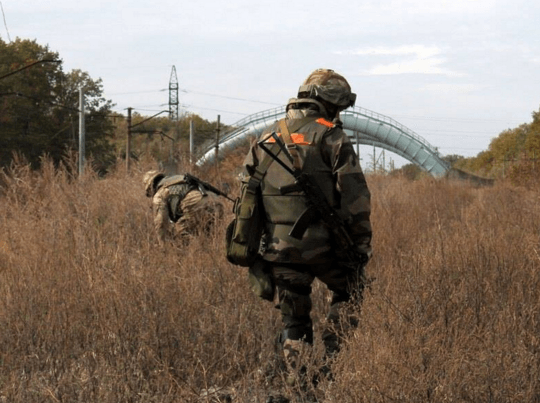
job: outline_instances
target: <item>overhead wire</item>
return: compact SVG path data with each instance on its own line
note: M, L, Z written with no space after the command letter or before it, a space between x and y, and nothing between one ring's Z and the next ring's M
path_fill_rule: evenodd
M2 12L4 25L7 33L7 36L10 43L11 41L11 40L7 24L6 19L5 13L3 7L1 0L0 2L0 7Z

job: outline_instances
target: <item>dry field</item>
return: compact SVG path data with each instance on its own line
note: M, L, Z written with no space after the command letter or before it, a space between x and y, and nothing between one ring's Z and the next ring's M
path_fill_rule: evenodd
M135 166L128 177L120 168L103 180L88 172L80 181L46 163L40 172L30 172L21 162L0 179L0 403L63 402L67 403L174 402L264 402L268 393L281 384L274 344L280 321L278 309L250 294L244 269L230 265L224 258L224 223L208 236L193 239L188 247L172 243L161 249L153 236L150 200L145 197L140 177L152 164ZM499 184L490 188L475 188L465 183L428 179L412 182L399 178L368 176L373 201L374 255L367 271L375 280L362 305L360 328L352 334L334 365L335 381L323 381L316 392L324 402L540 402L540 192ZM314 299L314 320L318 330L328 302L326 289L316 284ZM231 167L224 167L224 178L236 192ZM316 342L311 367L315 367L321 344ZM213 181L209 171L194 174ZM294 396L294 390L284 389L283 394Z

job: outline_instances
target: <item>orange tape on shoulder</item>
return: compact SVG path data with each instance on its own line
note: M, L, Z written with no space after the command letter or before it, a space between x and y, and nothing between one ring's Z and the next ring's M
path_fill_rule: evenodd
M320 118L316 120L316 122L322 125L326 126L330 128L334 127L334 124L331 122L323 118Z
M305 140L304 134L300 133L292 133L291 136L291 140L292 140L294 144L301 145L310 145L311 143ZM275 139L271 136L269 139L264 142L270 143L274 143ZM281 136L281 133L277 133L278 136Z
M310 143L305 140L304 134L298 133L293 133L292 135L291 133L291 138L294 144L303 145L310 145Z

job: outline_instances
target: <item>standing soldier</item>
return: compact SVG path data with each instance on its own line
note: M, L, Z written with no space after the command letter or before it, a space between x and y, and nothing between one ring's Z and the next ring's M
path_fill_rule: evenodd
M364 268L371 255L370 193L357 156L349 139L342 129L339 112L354 105L356 97L346 79L332 70L318 69L308 76L299 89L297 98L290 99L286 108L286 118L275 123L252 146L244 162L245 177L244 189L255 180L259 181L264 213L264 231L261 256L266 269L250 270L250 276L266 272L277 288L283 326L281 341L285 360L289 369L289 383L298 382L299 357L305 348L313 343L313 329L310 315L312 304L310 296L312 283L316 277L325 284L332 293L332 300L327 319L328 326L322 336L328 357L333 356L339 349L344 329L356 326L357 321L352 315L346 323L340 323L340 313L347 304L361 301L364 284ZM331 208L342 221L355 258L346 262L336 251L335 234L320 214L307 214L315 202L308 199L305 192L292 175L292 171L309 175L314 181ZM271 157L268 150L281 141L280 155L288 166L288 170L274 161L268 165L266 159ZM268 283L268 278L260 280Z
M212 225L223 216L224 207L216 189L210 186L213 190L209 189L207 184L203 183L189 174L181 175L166 176L161 172L153 170L146 173L143 178L147 197L151 197L154 214L154 227L161 245L167 237L177 235L185 237L209 231Z

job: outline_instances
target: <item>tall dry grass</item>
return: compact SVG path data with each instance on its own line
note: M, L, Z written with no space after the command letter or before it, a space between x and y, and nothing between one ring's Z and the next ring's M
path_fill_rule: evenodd
M0 402L202 402L219 400L203 390L226 387L236 402L264 402L269 390L279 384L279 378L272 380L272 368L278 365L273 344L280 325L279 311L250 294L244 269L230 265L224 257L224 232L227 219L209 235L193 239L188 247L173 243L159 247L152 232L152 213L141 183L142 174L151 164L136 166L129 176L120 168L102 180L89 171L81 180L70 175L74 167L56 169L46 161L40 172L32 172L21 162L3 176L0 206ZM477 189L463 183L428 179L412 183L404 179L371 176L367 179L373 195L374 256L367 273L376 278L362 305L360 328L352 334L334 366L335 381L322 381L317 394L326 402L540 402L540 308L540 193L506 185ZM329 296L322 285L315 286L314 317L318 331ZM236 190L234 162L219 175ZM216 179L210 171L195 172L203 178Z

